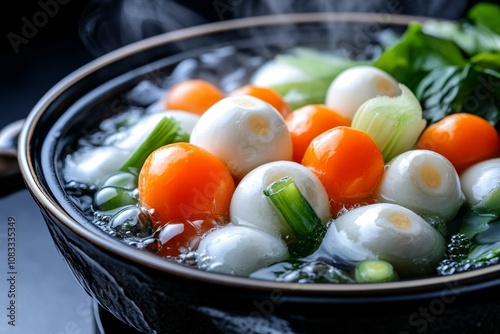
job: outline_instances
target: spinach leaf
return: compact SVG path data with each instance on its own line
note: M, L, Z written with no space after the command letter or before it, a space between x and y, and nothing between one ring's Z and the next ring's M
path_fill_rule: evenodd
M415 94L421 103L423 110L423 117L427 120L429 124L439 121L443 117L456 111L456 101L458 96L464 73L467 71L458 66L445 66L434 69L422 79L415 92Z
M423 116L427 119L429 124L436 122L445 116L457 112L466 112L478 115L488 120L493 124L497 125L500 120L500 73L493 70L469 64L463 68L455 66L447 66L436 68L423 78L416 90L416 96L421 102L423 110Z
M483 70L491 70L500 73L500 51L496 52L484 52L479 54L475 56L470 59L470 63Z
M474 5L470 10L468 14L469 19L473 21L475 25L482 25L488 28L493 32L500 35L500 26L499 22L500 14L500 8L497 4L489 3L481 3Z
M437 68L448 66L466 67L467 62L458 46L454 42L425 34L420 23L411 23L399 42L392 47L388 49L375 61L373 65L389 73L398 81L404 84L413 91L415 91L423 78Z
M500 51L500 36L484 24L479 23L475 25L468 21L453 22L445 21L427 21L422 26L422 31L427 35L453 42L469 56L473 56L482 52Z

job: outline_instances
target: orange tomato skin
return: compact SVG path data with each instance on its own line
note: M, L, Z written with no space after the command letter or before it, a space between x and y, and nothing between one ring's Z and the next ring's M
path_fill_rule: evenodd
M196 250L201 239L200 233L191 225L189 221L173 221L163 227L159 234L158 238L160 243L158 253L162 257L168 257L175 258L182 254L194 249Z
M171 221L162 227L157 234L157 238L158 242L157 246L156 253L163 257L168 257L175 258L192 250L196 250L198 247L203 235L210 230L225 223L220 219L216 219L207 218L194 221L182 220Z
M416 144L416 148L432 150L446 157L453 165L459 174L468 167L478 162L491 158L500 157L500 138L495 128L486 120L477 115L465 113L457 113L446 116L442 119L426 128L423 132Z
M174 84L167 92L164 102L164 108L168 110L181 110L190 112L201 115L210 107L215 103L225 97L225 94L215 85L205 80L199 79L190 79Z
M335 216L342 207L348 207L363 202L371 201L372 195L384 173L384 159L379 147L369 135L360 130L344 126L338 126L323 133L312 140L303 157L302 164L309 168L318 176L329 196L332 212Z
M140 171L138 183L140 205L148 210L152 210L153 227L157 228L175 220L194 220L212 217L227 216L231 199L235 186L233 179L229 170L220 160L207 151L192 144L186 143L174 143L162 147L153 152L148 158Z
M293 148L293 161L300 163L306 150L310 143L315 137L328 130L337 126L350 126L351 120L341 115L325 105L315 104L317 105L307 105L294 111L286 117L285 122L288 128L292 138Z
M270 104L277 109L280 114L285 118L291 113L290 107L286 101L274 90L270 88L257 86L249 84L240 87L228 94L230 96L245 95L249 95L260 99Z

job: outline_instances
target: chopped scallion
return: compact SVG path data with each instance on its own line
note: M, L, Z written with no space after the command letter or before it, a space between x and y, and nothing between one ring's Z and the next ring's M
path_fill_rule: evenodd
M142 143L133 153L126 163L119 169L122 171L127 171L138 172L141 168L148 156L155 150L160 147L174 142L179 141L185 137L180 127L179 122L172 118L168 117L161 119L153 130Z
M288 242L289 250L292 255L303 256L309 255L318 248L326 232L326 228L316 213L307 200L300 191L293 180L289 175L274 182L264 189L264 193L267 197L278 214L283 224L287 224L295 234L295 238L289 238Z
M366 260L359 262L355 268L355 276L356 282L361 283L369 283L388 282L393 281L398 279L398 276L393 267L389 262L381 260Z

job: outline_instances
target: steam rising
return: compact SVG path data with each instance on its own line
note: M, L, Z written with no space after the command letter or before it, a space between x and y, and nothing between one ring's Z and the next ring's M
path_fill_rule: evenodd
M98 56L128 44L162 33L208 22L197 14L193 10L173 1L155 0L144 1L140 0L94 0L83 15L80 27L80 35L85 45L93 55Z
M285 0L275 1L253 0L219 0L211 1L189 0L93 0L81 17L80 28L80 35L82 40L91 53L98 56L123 46L158 34L201 24L237 18L289 13L314 12L363 12L377 14L397 14L420 15L453 19L462 16L467 6L467 0L459 0L451 2L441 1L426 1L424 6L421 1L407 0L374 0L370 1L356 0L341 0L331 1L317 0L301 1ZM383 25L389 22L378 22Z

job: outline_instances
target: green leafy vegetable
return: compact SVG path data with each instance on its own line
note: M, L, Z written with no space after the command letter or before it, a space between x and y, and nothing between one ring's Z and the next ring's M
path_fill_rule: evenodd
M473 206L472 210L479 214L491 215L496 218L500 217L500 187L498 187L480 201L480 202Z
M469 17L459 22L433 21L411 24L400 40L375 60L374 65L386 71L414 91L422 106L424 117L431 124L438 121L447 115L458 112L472 113L481 116L496 125L500 120L500 36L494 30L498 25L497 21L492 20L489 11L494 12L490 5L478 4L471 11ZM494 6L497 11L500 6Z
M336 76L344 70L354 66L371 64L370 61L353 60L337 56L325 54L312 49L304 48L298 48L289 54L281 54L276 57L276 61L293 67L301 71L305 74L303 79L299 81L293 81L271 86L288 102L292 110L294 110L308 104L323 104L330 84Z
M469 10L468 16L476 25L481 24L487 27L500 36L500 26L499 22L500 12L500 8L497 4L489 3L479 3Z
M375 61L373 65L391 74L395 79L409 87L414 92L423 78L429 73L437 68L445 66L454 66L463 67L468 63L455 43L425 34L420 23L412 23L397 44L387 50Z
M461 223L460 233L465 235L471 238L479 233L484 231L488 229L489 225L488 224L496 219L496 217L492 215L482 215L475 212L471 210L462 218L462 225Z
M500 37L488 27L481 24L473 25L469 22L464 23L440 21L429 21L423 25L423 32L428 35L455 43L460 48L468 55L472 56L483 52L496 51L500 50Z

